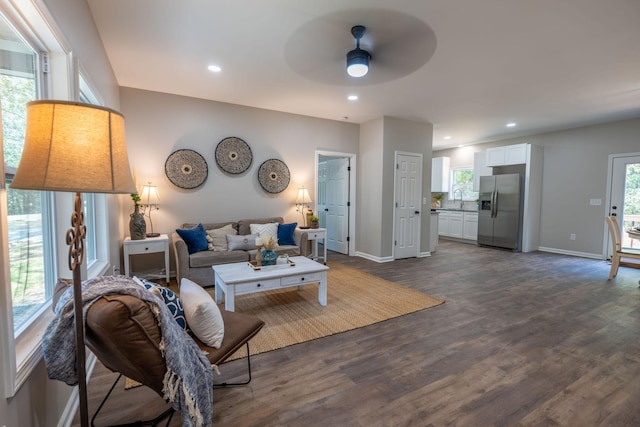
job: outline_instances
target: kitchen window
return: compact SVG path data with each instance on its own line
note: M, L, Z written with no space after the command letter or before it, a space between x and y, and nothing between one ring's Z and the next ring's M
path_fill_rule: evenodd
M473 168L467 167L462 167L460 168L452 168L451 173L449 197L450 200L475 201L479 196L478 192L473 191Z

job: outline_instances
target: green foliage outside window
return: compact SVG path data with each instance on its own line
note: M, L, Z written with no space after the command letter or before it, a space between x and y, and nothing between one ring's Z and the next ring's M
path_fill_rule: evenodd
M473 168L457 168L452 170L451 175L451 189L449 193L449 199L454 200L474 201L479 197L478 192L473 191Z

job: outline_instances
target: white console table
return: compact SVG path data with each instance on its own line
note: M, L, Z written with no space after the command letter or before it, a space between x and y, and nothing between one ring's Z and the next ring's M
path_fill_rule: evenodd
M123 244L124 250L125 275L130 276L130 256L133 255L155 253L164 253L164 266L166 282L168 284L170 283L169 252L169 239L167 234L162 234L158 237L150 237L140 240L131 240L130 237L126 237Z
M327 232L326 228L319 228L315 229L304 229L307 233L307 239L312 241L312 259L319 262L321 257L323 263L326 264L327 260L327 247L326 240ZM318 240L323 240L323 254L320 258L318 251Z

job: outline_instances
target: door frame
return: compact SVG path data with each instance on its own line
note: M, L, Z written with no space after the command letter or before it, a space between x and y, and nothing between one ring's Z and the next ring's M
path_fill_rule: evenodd
M640 156L640 152L634 152L630 153L612 154L608 156L607 184L606 191L605 216L608 216L611 211L611 207L612 203L611 199L612 195L613 175L614 160L627 157L636 157ZM611 241L607 224L603 218L603 231L604 229L603 250L602 255L605 260L610 257Z
M398 156L401 155L415 157L419 158L419 161L422 165L417 189L418 195L418 203L420 207L420 217L417 224L418 234L415 257L419 259L421 252L422 228L422 217L424 214L423 210L425 205L421 203L422 199L422 184L424 176L424 157L422 153L402 151L395 150L394 154L394 190L393 201L394 205L393 210L393 229L391 245L392 243L392 256L393 260L396 260L396 247L395 243L396 239L396 212L397 210L395 206L397 198L396 190L398 170L396 166L398 163Z
M318 177L320 156L342 158L349 158L350 169L349 178L349 193L348 236L349 240L348 245L348 252L349 256L353 256L355 253L356 241L356 202L357 198L356 195L357 161L356 163L357 156L355 153L351 153L325 150L315 150L315 163L314 186L314 194L318 195ZM314 208L317 212L317 197L315 197L316 201Z

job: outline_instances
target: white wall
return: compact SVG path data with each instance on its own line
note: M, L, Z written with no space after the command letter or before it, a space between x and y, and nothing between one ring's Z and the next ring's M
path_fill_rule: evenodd
M543 146L543 192L542 196L540 246L553 251L583 254L598 257L602 255L603 242L605 238L604 227L608 158L610 154L637 152L640 145L640 118L632 119L512 139L507 139L487 144L480 144L462 148L437 151L434 156L450 156L452 167L468 165L468 151L484 151L487 147L513 144L525 142ZM589 201L593 198L602 199L602 206L590 206ZM576 241L569 240L570 233L576 233Z
M198 99L121 87L120 96L122 111L125 116L128 150L138 187L149 181L158 186L162 205L159 211L153 212L154 231L168 234L185 222L215 222L269 216L282 216L288 221L300 221L300 214L296 212L294 203L298 188L303 185L313 192L315 177L315 150L323 150L358 153L359 130L358 125ZM179 189L167 179L164 170L165 161L170 154L179 149L192 149L202 155L208 164L208 178L202 186L193 190ZM246 173L234 176L226 174L220 170L215 161L215 148L222 139L232 136L241 138L251 147L254 162ZM281 193L271 194L263 190L256 177L261 163L272 158L280 159L288 166L291 178L288 188ZM129 199L123 206L121 216L126 219L134 207ZM316 200L315 194L310 194L312 200ZM129 234L126 230L121 239Z

